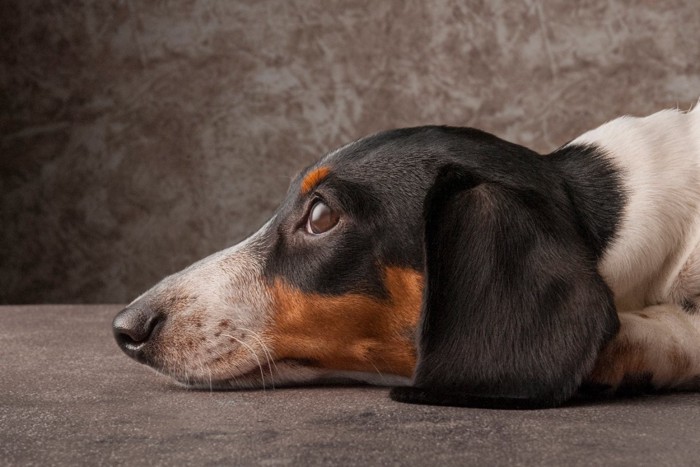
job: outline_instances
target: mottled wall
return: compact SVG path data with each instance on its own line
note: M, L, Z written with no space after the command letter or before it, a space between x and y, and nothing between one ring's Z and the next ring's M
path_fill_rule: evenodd
M700 5L697 0L647 1L449 1L222 1L192 0L132 1L2 0L0 12L0 302L125 302L164 276L209 253L239 241L267 219L286 190L289 178L300 168L341 143L385 128L432 123L475 126L544 152L621 113L644 114L666 107L686 107L700 96Z

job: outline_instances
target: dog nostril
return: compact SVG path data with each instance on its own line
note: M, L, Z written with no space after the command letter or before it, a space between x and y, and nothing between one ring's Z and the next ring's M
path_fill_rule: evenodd
M115 318L113 322L113 332L116 340L121 349L125 351L131 357L138 358L140 352L147 342L153 338L161 324L165 321L165 317L161 314L155 312L148 307L140 306L132 308L127 308L121 311Z
M158 316L151 316L146 319L136 323L132 326L123 326L115 325L115 331L121 339L128 343L136 344L140 344L148 341L160 320Z

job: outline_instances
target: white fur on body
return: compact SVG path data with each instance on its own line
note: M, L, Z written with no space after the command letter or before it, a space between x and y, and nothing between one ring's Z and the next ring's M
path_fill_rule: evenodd
M599 266L600 273L613 291L621 320L621 330L616 340L625 342L629 352L643 352L648 372L653 374L652 383L657 387L672 387L698 383L700 372L700 110L696 109L691 112L665 110L643 118L621 117L584 134L570 143L593 145L601 149L620 172L626 200L617 233L607 249ZM682 372L671 370L670 356L688 363ZM629 367L618 372L617 378L635 370ZM619 361L638 362L632 354ZM615 386L621 381L603 381ZM696 309L683 311L683 306Z

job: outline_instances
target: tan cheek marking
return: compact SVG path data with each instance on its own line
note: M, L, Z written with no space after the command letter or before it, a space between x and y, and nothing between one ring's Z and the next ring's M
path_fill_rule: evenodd
M306 175L302 181L301 186L301 190L302 194L307 194L317 185L330 174L330 169L327 167L320 167L313 170Z
M278 278L271 289L275 312L267 336L277 359L288 358L313 360L320 367L339 370L373 372L377 371L411 377L417 360L413 338L419 319L422 298L423 280L422 275L410 269L396 268L386 268L385 273L385 285L390 297L383 300L359 294L348 294L341 296L330 296L301 292Z

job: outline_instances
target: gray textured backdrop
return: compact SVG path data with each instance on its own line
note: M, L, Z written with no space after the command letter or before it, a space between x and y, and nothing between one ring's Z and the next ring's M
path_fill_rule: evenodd
M209 253L239 241L267 219L286 190L289 178L299 169L343 142L386 128L431 123L475 126L544 152L621 113L646 114L665 107L687 107L700 96L700 5L697 0L655 1L398 1L129 1L3 0L0 5L0 302L125 302L164 276Z

